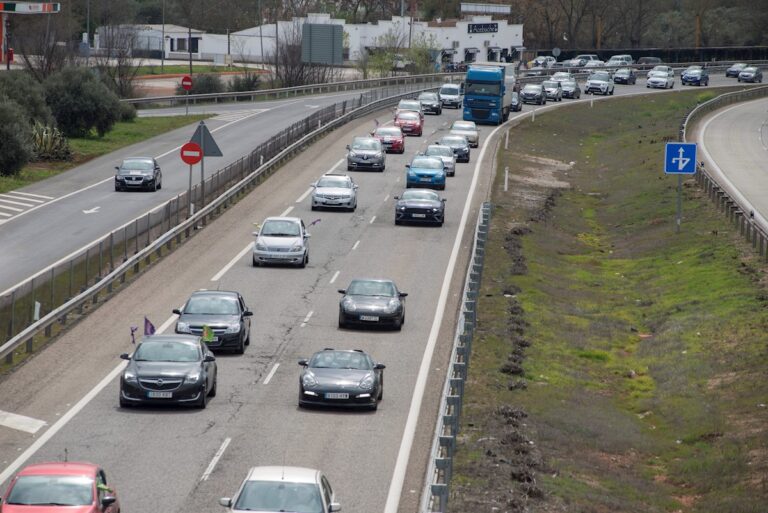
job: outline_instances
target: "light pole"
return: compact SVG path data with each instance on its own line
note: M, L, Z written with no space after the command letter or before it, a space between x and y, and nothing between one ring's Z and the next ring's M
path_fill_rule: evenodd
M165 44L165 0L162 0L162 26L161 49L161 73L164 73L164 66Z
M89 66L90 52L90 0L87 0L87 4L86 27L86 62Z

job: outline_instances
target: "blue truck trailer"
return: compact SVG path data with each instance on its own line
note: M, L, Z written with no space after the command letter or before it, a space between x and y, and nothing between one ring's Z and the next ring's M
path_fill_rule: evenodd
M513 63L489 62L485 63L474 63L469 66L465 78L465 93L463 103L463 120L497 125L507 120L509 115L515 83L515 68Z

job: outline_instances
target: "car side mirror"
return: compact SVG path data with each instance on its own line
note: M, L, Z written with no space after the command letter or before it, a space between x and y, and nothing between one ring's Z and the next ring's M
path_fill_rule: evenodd
M173 313L177 315L182 315L182 313L180 309L176 308L172 310L172 314Z
M306 359L300 359L297 364L303 367L309 366L308 365L308 360Z
M245 310L242 315L244 316L242 317L249 317L253 316L253 312L249 310Z
M342 294L346 294L346 289L338 289L338 292Z
M341 511L341 506L339 503L333 502L329 504L329 512L332 513L338 512Z
M304 238L307 239L311 238L311 234L307 233L304 233Z
M410 168L412 166L410 164L406 164L405 166L406 168Z
M126 360L130 360L130 358L131 358L129 353L123 353L120 355L120 359Z
M394 196L393 199L398 200L401 198L398 196Z
M120 169L120 167L119 166L115 166L115 169L119 171Z
M386 368L386 366L385 365L381 363L377 363L374 367L375 370L382 370Z
M447 202L447 199L446 198L442 198L441 200L443 203Z
M258 231L254 231L252 232L253 236L258 236L260 232L257 230Z
M316 182L312 182L310 185L310 187L314 187L313 188L317 187L317 183Z
M101 504L103 508L105 508L115 503L116 501L116 497L111 495L105 495L101 500Z
M407 297L408 295L408 293L400 292L399 295L401 297Z
M227 507L231 507L232 505L232 499L227 497L223 498L220 498L219 500L219 504L222 506Z
M205 356L203 361L206 362L215 362L216 360L215 356L210 354Z
M350 145L346 145L346 149L349 150L350 150Z
M353 189L357 190L359 187L356 183L354 186L353 184Z

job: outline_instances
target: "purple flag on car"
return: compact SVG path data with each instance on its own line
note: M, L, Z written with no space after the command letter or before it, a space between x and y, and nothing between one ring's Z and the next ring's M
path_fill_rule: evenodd
M146 336L153 335L155 332L155 328L154 326L145 315L144 320L144 335Z

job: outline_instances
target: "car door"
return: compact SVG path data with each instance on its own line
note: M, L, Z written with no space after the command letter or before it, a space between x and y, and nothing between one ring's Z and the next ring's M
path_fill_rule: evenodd
M303 220L300 220L300 231L302 238L303 244L306 250L308 250L309 240L309 235L306 231L306 228L304 223Z
M238 302L240 310L240 319L244 329L245 333L245 339L247 340L250 334L251 322L251 318L244 315L244 314L248 309L244 302L244 298L238 293Z
M106 513L114 513L118 511L118 505L114 502L108 505L102 510L102 502L105 497L115 497L115 493L113 489L109 487L105 473L102 469L98 469L96 475L97 498L99 511Z
M214 380L216 376L216 364L215 360L209 362L205 361L207 356L214 356L213 354L204 342L200 341L199 346L201 351L202 359L202 369L206 377L206 382L207 390L211 390L213 386Z
M161 169L158 162L154 159L153 158L154 174L154 178L156 183L161 181L162 176Z

